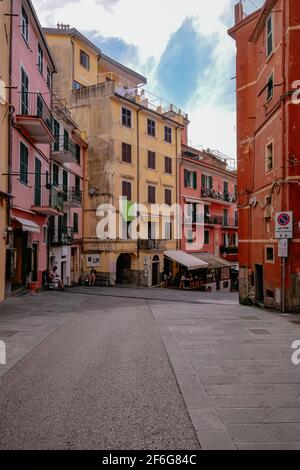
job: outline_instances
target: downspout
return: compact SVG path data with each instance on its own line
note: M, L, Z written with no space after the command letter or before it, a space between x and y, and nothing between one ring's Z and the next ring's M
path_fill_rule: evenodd
M286 102L286 35L286 0L282 0L282 82L283 86L282 95L281 105L282 113L282 182L283 180L281 199L281 210L288 210L288 189L285 181L287 174L286 141L285 143L286 133L286 108L285 110ZM286 307L286 262L285 258L282 258L282 264L281 268L282 274L281 288L282 292L282 303L281 307L282 313L285 313ZM289 265L289 258L287 261Z
M12 68L12 45L13 23L13 1L11 0L10 3L10 23L9 46L9 98L8 131L8 144L7 167L8 171L7 184L7 192L12 195L12 175L11 177L12 169L12 117L11 112L12 90L11 86ZM6 224L9 228L11 224L12 200L10 197L7 201L7 211L6 217L7 219ZM11 273L9 273L8 283L6 283L5 292L6 296L10 295L11 287ZM8 245L11 250L13 247L13 234L11 230L7 232L8 241Z
M138 108L140 109L137 109L137 203L139 206L140 202L140 135L140 131L139 114L142 108ZM137 251L138 271L137 282L137 286L140 286L140 241L141 240L137 239Z

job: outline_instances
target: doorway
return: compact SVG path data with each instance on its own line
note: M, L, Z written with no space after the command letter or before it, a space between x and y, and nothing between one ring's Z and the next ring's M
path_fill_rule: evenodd
M158 256L154 256L153 260L152 261L152 287L155 287L159 285L159 273L160 261Z
M259 302L264 302L264 279L263 266L261 265L255 265L255 286L256 302L261 303Z
M117 283L120 284L128 284L132 283L131 259L130 255L125 253L126 254L122 254L118 257L117 264Z

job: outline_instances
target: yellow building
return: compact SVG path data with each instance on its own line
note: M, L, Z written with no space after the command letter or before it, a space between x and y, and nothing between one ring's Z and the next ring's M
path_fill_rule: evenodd
M181 152L181 135L186 116L154 95L147 94L141 87L147 82L144 77L106 56L94 45L76 30L61 25L56 29L44 29L46 37L57 64L58 73L54 81L54 92L65 99L67 104L80 128L86 131L89 147L85 170L84 213L84 245L83 268L86 273L93 267L112 285L119 283L137 284L145 286L160 285L160 275L165 269L164 252L177 249L179 245L169 232L174 230L173 224L167 226L166 234L161 231L166 222L162 215L149 216L147 210L151 204L165 204L169 206L176 203L179 185L179 170L178 163ZM98 207L103 204L110 204L115 208L117 217L122 208L119 203L120 197L145 206L141 213L142 221L141 226L146 234L143 240L131 240L127 233L127 227L131 220L127 213L127 209L123 211L122 226L117 222L116 237L103 242L97 235L97 225L101 219L96 214Z
M9 142L9 107L8 103L9 97L9 62L10 40L10 24L11 0L4 0L0 2L0 20L1 24L0 33L0 118L0 141L1 145L0 154L0 301L4 299L5 295L6 251L8 239L7 238L8 234L7 230L8 224L8 180Z

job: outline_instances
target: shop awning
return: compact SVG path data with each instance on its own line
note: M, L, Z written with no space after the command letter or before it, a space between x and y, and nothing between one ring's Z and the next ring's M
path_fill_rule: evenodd
M195 270L200 269L207 268L208 264L206 262L199 259L194 256L191 255L182 251L167 251L163 253L166 257L172 260L185 267L189 270Z
M24 231L26 231L34 233L40 233L40 229L39 225L32 221L19 217L13 217L13 220L21 224L23 232Z
M232 263L225 260L212 254L208 253L194 253L193 256L194 256L198 259L203 261L207 263L208 266L207 269L229 268L233 267L232 266Z

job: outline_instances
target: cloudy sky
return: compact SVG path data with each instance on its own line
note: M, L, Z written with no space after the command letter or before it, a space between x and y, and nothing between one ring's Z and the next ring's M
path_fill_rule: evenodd
M219 150L230 156L235 156L236 151L235 114L235 66L235 45L233 40L227 36L227 29L233 24L233 6L238 0L153 0L149 1L143 0L32 0L43 26L54 26L60 21L77 28L99 46L104 53L145 75L148 79L147 90L159 95L188 113L191 121L189 137L192 145Z

